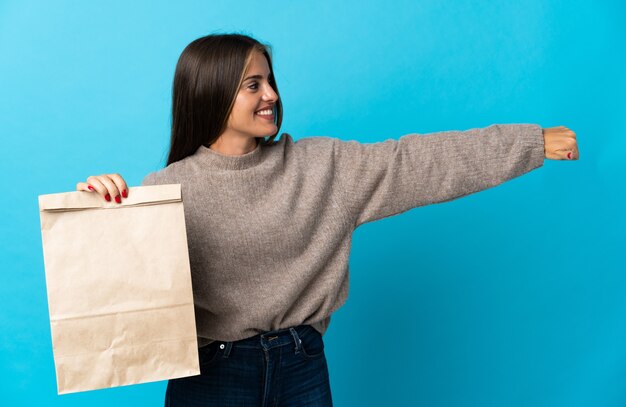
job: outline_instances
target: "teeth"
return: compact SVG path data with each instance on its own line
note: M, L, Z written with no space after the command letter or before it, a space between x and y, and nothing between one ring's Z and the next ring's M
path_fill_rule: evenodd
M265 109L267 110L264 110L257 112L257 114L262 115L272 115L273 113L273 111L269 109Z

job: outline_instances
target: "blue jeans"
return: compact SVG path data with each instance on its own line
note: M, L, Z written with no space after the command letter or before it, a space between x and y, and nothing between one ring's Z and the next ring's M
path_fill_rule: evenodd
M302 325L294 327L268 332L238 341L230 342L215 341L199 349L201 375L169 380L165 397L165 407L218 406L332 406L329 376L322 335L310 325Z

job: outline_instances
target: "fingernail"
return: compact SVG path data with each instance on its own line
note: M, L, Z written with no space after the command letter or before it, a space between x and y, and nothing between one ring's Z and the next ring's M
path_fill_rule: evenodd
M121 203L121 199L120 195L118 195L115 197L115 201L118 203Z
M569 152L567 156L569 160L570 158L571 160L572 154L572 152Z
M122 192L122 196L125 198L127 198L127 191L125 188Z
M108 201L112 200L111 199L110 194L106 194L105 199Z
M89 185L88 188L89 190L94 191L94 188L93 187Z

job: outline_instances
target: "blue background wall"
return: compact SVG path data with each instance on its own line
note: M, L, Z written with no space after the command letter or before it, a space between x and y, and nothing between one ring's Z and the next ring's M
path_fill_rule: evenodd
M61 396L56 393L37 198L41 194L71 191L89 175L120 172L131 185L138 185L145 173L163 167L167 151L171 84L176 60L187 43L200 36L217 32L244 32L273 45L277 80L286 110L282 130L299 137L321 135L371 142L408 134L483 127L496 123L536 123L544 127L565 125L577 133L581 159L573 162L547 160L542 168L489 190L446 203L424 207L365 225L355 232L351 262L351 289L348 301L334 316L325 338L335 405L342 406L418 405L431 406L626 406L626 275L623 264L625 217L626 54L624 50L626 6L620 1L411 1L273 2L243 1L151 2L5 1L0 2L0 131L2 144L1 177L0 392L4 405L95 406L161 405L166 383L161 382Z

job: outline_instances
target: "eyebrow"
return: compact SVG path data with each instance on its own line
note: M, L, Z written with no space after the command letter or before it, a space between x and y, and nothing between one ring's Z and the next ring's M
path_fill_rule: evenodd
M245 81L249 79L262 79L263 77L263 75L259 74L255 74L257 75L252 75L245 78L244 81ZM271 72L270 74L267 76L271 76Z

